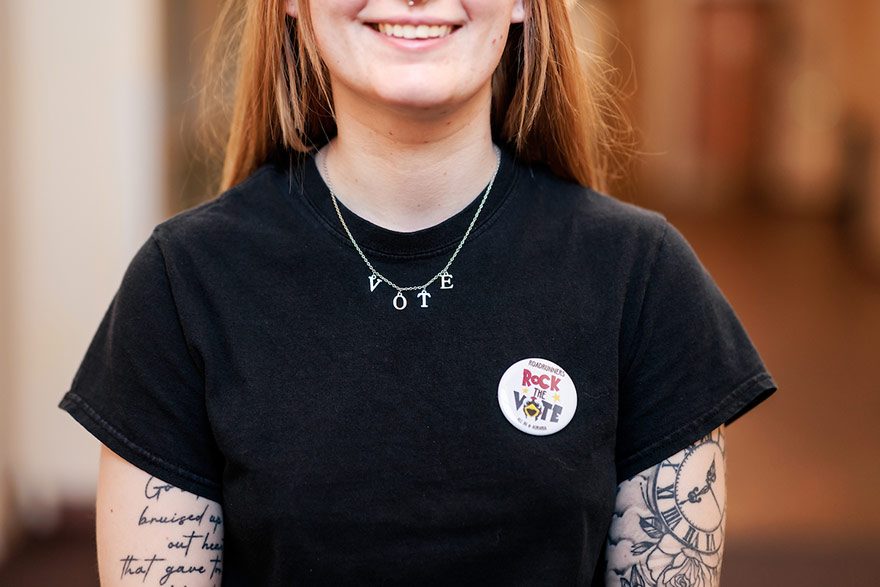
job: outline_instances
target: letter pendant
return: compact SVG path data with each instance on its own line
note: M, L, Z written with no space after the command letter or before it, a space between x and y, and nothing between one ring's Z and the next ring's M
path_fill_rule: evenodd
M440 276L441 282L440 289L451 289L454 287L452 281L452 275L445 270Z
M369 276L370 286L370 290L371 292L375 291L376 287L382 282L376 274L372 274Z
M425 288L424 288L416 295L421 298L421 308L428 308L427 299L431 297L431 294L427 292Z
M405 309L407 305L407 301L405 297L402 292L403 291L399 291L396 295L393 300L393 305L397 310L401 310Z

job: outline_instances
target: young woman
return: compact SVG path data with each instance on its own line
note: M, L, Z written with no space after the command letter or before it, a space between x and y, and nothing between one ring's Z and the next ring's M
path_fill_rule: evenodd
M248 0L244 16L234 111L225 158L222 195L159 224L133 259L61 406L103 443L97 503L98 559L102 585L276 585L305 584L706 586L719 584L726 508L724 427L777 389L728 303L682 236L663 216L602 194L612 153L600 80L580 73L565 0Z

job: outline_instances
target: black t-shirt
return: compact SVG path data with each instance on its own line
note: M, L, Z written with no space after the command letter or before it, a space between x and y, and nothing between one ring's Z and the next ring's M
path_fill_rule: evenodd
M272 160L230 191L160 223L135 255L60 406L113 451L158 478L223 504L225 534L223 585L356 584L418 584L589 585L601 561L618 483L667 458L723 423L730 423L771 394L776 387L737 317L680 232L661 215L557 178L541 166L525 166L504 150L495 184L468 238L446 275L421 292L405 292L406 308L389 285L376 282L344 232L313 158ZM421 285L441 270L462 238L482 198L478 193L467 207L439 224L413 233L394 232L366 221L339 204L355 239L378 271L400 286Z

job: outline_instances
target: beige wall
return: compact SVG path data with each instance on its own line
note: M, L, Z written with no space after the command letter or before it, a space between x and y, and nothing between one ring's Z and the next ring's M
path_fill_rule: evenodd
M3 0L4 41L9 50L9 66L0 79L7 101L0 110L9 148L3 157L1 234L5 236L2 271L5 297L0 305L3 325L0 412L3 436L0 465L11 465L14 510L30 524L51 523L60 500L93 500L97 442L55 406L68 386L129 259L160 216L163 180L161 157L162 99L159 3L149 0L96 0L60 1ZM0 506L0 539L11 515Z
M10 417L8 394L10 383L10 366L9 357L11 341L9 336L8 315L11 270L10 265L11 253L5 219L9 219L9 187L8 142L9 62L8 32L9 26L6 2L0 2L0 561L4 558L12 529L11 524L11 507L7 485L9 481L10 441L9 431Z

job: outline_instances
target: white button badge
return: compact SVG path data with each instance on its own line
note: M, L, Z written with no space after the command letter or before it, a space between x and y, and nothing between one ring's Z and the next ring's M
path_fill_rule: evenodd
M549 360L537 358L528 358L516 362L507 369L499 381L498 392L498 401L502 412L509 422L520 430L529 434L542 436L552 434L562 429L571 421L577 406L577 395L573 381L563 369Z

